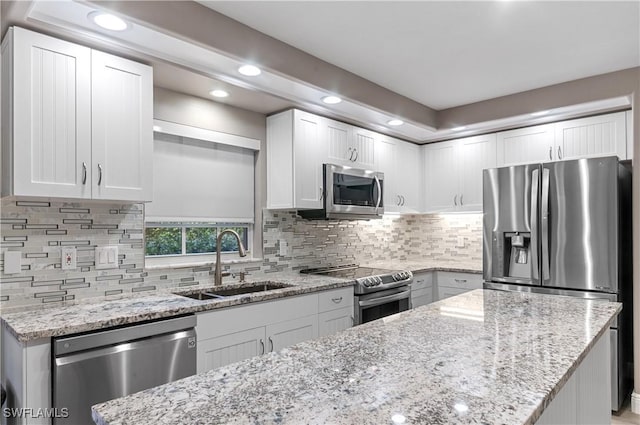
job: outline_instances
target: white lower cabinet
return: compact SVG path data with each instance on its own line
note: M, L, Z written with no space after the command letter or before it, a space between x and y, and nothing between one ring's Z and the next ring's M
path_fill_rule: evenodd
M285 347L321 336L328 335L353 326L353 288L349 287L317 293L222 309L197 314L196 334L198 339L197 362L197 372L199 373L256 356L280 350Z
M440 300L467 292L476 289L483 289L483 279L481 274L445 272L437 272L437 300Z
M411 296L412 308L416 308L425 305L429 304L434 301L433 279L433 275L433 272L414 274L414 278L411 290Z

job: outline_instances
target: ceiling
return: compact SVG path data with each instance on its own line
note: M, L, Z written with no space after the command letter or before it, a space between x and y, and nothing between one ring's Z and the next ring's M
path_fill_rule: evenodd
M476 1L472 2L398 1L198 1L204 5L272 37L411 99L437 110L458 106L604 73L640 66L640 1L537 1Z

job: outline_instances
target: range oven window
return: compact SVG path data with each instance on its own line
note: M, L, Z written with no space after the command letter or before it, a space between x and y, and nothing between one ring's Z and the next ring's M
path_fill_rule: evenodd
M385 303L381 305L361 309L361 323L365 323L385 317L394 314L404 311L409 310L409 299L404 299Z
M368 207L376 207L377 197L377 184L374 178L348 175L347 174L335 173L333 176L333 205L350 205ZM381 187L384 181L380 181ZM381 200L380 207L383 206Z

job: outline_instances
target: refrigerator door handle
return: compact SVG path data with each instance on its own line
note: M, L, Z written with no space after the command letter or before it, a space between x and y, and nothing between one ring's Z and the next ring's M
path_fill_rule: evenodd
M530 216L531 224L531 251L532 263L531 261L533 284L539 284L539 272L538 249L538 206L539 170L537 169L532 171L531 196L531 209Z
M542 275L543 285L550 277L549 250L549 196L550 174L549 169L542 168L542 184L541 207L541 234L542 256Z

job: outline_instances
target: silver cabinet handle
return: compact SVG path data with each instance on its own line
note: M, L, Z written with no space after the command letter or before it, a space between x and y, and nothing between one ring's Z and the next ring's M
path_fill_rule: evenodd
M562 155L561 148L562 147L558 146L558 159L562 160L560 159L562 159Z
M271 337L268 338L268 339L270 343L270 352L273 352L274 346L274 345L273 341Z
M99 187L101 184L103 174L103 170L101 164L98 164L99 176L97 184Z
M354 326L355 325L355 321L354 316L351 316L351 326Z
M399 195L397 195L397 200L396 205L399 206L401 205L401 196Z
M552 157L552 146L550 146L549 149L549 158L550 160L554 159Z
M86 162L83 162L82 165L83 169L82 184L85 185L87 180L87 167Z
M461 194L460 197L460 204L461 206L465 205L463 203L463 194Z
M467 281L467 279L456 279L458 278L454 279L455 282L460 283L466 283Z
M322 187L319 188L320 192L319 200L322 201L324 197L324 192Z
M357 149L355 148L354 147L355 157L353 161L354 162L356 162L358 159L359 153Z
M343 297L341 296L339 297L332 298L332 301L335 303L340 303L342 301Z
M401 206L404 206L405 204L405 199L404 195L400 196L402 197L402 202Z
M265 352L265 345L263 339L260 339L261 349L261 353L259 354L264 354Z
M354 153L353 148L349 147L348 149L348 153L347 154L349 157L349 161L353 161L353 155Z
M458 195L456 194L454 197L454 204L455 206L459 205L457 203L457 199Z

